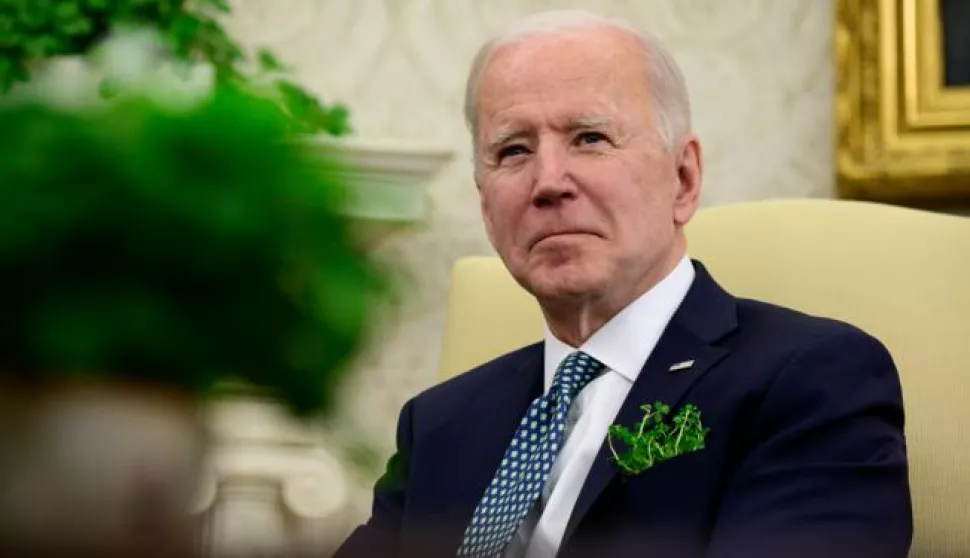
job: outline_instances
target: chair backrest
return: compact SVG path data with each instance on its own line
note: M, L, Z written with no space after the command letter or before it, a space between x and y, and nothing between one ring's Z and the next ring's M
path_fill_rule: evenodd
M690 256L703 262L717 280L733 295L767 301L815 314L845 320L873 334L888 346L900 370L907 413L907 427L916 527L912 556L970 556L970 219L873 203L827 200L776 200L723 206L699 211L687 230ZM542 319L534 299L513 281L499 259L484 257L459 260L453 272L439 376L441 380L541 338Z

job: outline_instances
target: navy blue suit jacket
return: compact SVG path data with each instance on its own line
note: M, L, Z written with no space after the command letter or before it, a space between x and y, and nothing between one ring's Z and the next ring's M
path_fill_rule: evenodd
M911 540L912 528L902 397L897 371L887 350L876 340L850 325L728 295L696 261L697 278L637 379L614 422L631 426L642 417L641 404L661 400L675 408L688 402L698 406L709 429L705 450L672 458L634 477L619 474L604 443L582 488L560 548L559 557L647 556L653 558L906 557ZM365 556L454 557L464 531L527 406L543 389L543 345L539 343L510 353L422 393L404 405L398 428L397 451L376 487L372 517L351 535L338 552L341 558ZM690 370L670 372L671 364L695 360Z

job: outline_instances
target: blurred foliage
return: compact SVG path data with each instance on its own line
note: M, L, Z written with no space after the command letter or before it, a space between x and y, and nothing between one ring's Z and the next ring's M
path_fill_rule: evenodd
M239 86L252 80L243 68L254 65L262 72L276 73L286 69L272 53L265 49L255 52L255 60L250 60L243 48L232 39L217 20L231 11L227 0L0 0L0 94L9 91L16 82L27 82L35 65L54 56L87 54L111 34L128 27L151 27L158 31L163 41L179 61L211 63L218 83ZM326 106L296 83L285 79L274 79L271 84L281 105L292 118L290 122L296 132L307 133L323 132L336 137L350 132L347 109L340 105ZM104 91L111 91L108 83Z
M190 109L173 110L137 95L119 99L105 110L79 115L34 103L0 107L0 372L13 381L40 382L68 377L161 383L202 395L219 383L234 379L270 390L300 415L325 410L336 380L361 343L374 317L375 304L390 287L385 275L354 242L349 223L339 210L347 190L340 180L338 156L293 141L291 121L278 104L223 83L208 98ZM116 2L83 2L92 9ZM166 2L128 2L131 6Z

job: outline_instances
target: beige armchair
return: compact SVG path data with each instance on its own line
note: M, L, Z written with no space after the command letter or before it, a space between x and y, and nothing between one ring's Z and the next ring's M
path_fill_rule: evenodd
M970 556L970 219L876 204L826 200L781 200L739 204L701 210L688 228L690 256L703 261L716 279L734 295L763 300L855 324L882 340L891 351L901 372L907 414L907 428L916 526L912 557ZM453 272L439 378L444 379L541 337L542 319L535 301L513 281L497 258L479 257L459 260Z

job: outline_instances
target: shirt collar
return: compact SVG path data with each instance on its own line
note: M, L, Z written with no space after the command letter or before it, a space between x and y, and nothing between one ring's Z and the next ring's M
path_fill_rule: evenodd
M695 277L695 269L686 255L674 269L660 282L628 305L593 334L579 349L600 361L609 369L618 373L631 383L635 381L664 330L685 297ZM545 324L544 329L544 378L546 391L550 387L556 370L561 362L571 353L578 350L556 338Z

